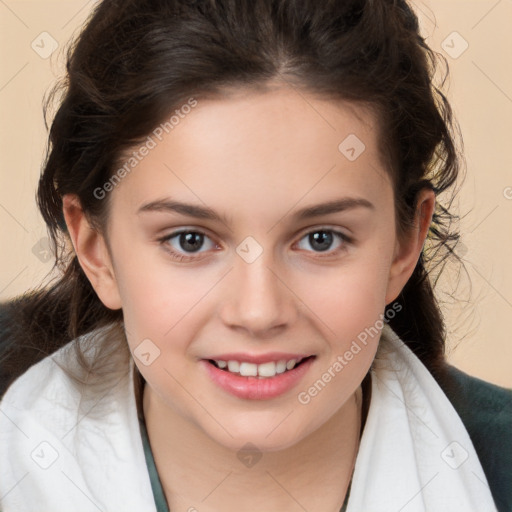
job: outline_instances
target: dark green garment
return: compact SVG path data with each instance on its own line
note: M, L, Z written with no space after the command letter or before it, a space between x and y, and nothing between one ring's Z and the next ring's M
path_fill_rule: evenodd
M165 497L157 471L150 445L145 423L140 420L140 428L146 462L150 479L155 502L157 512L169 512L169 511Z
M469 375L454 367L448 365L443 377L439 384L461 418L475 448L485 474L497 508L499 512L512 512L512 389L503 388Z
M169 510L161 484L156 468L146 428L144 423L142 420L140 423L142 440L149 474L157 512L169 512ZM350 490L350 484L346 496L342 509L339 512L345 512L348 502L348 498Z

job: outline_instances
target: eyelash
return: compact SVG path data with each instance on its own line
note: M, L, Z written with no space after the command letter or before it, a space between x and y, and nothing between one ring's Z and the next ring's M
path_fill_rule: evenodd
M175 260L180 262L187 261L185 262L201 259L201 257L195 256L202 253L199 252L190 254L197 254L195 255L188 255L176 251L170 248L167 242L180 235L186 233L200 234L207 238L211 238L205 232L198 229L184 229L172 233L158 239L159 243L164 246L164 250ZM319 232L330 233L336 236L341 240L342 246L334 251L316 252L316 253L320 255L315 258L324 258L339 254L347 250L347 245L351 245L353 243L353 239L342 232L329 228L321 227L304 233L299 240L299 242L310 235ZM309 252L314 252L316 251L306 251Z

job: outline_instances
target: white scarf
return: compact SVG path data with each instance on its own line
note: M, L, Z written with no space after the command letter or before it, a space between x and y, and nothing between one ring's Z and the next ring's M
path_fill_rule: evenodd
M11 385L0 404L0 510L7 512L156 512L139 429L133 381L134 364L131 360L128 375L107 396L96 399L104 405L100 419L93 414L77 417L77 408L81 397L66 375L52 360L71 348L71 343L34 365ZM347 512L497 512L483 471L469 436L460 418L439 386L420 361L385 324L372 371L372 396L355 466Z
M356 461L347 512L497 512L484 472L468 433L456 411L429 371L387 324L383 329L379 348L373 365L371 402Z

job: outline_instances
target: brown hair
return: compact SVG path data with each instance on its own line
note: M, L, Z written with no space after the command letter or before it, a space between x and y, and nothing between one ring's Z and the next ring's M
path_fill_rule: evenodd
M433 79L440 56L430 49L419 33L417 16L404 0L102 0L68 51L66 78L47 99L45 115L57 100L58 105L50 130L46 160L37 192L38 206L47 225L60 275L52 284L38 287L10 302L4 333L10 342L2 357L3 370L12 380L37 361L77 337L99 327L105 327L102 349L92 365L82 358L82 366L107 375L109 357L122 345L127 353L122 310L114 311L103 306L85 275L70 244L62 212L62 195L76 193L91 224L105 233L110 198L98 199L93 192L111 178L125 150L141 141L188 98L214 97L232 88L254 87L263 88L272 81L285 82L296 88L336 100L345 100L371 107L378 116L380 149L391 173L395 194L397 233L403 236L412 222L418 192L426 186L434 190L438 199L427 242L413 274L397 300L403 309L388 320L391 326L435 375L444 360L445 325L432 286L459 237L452 229L453 213L438 198L455 184L461 165L454 141L456 131L449 103Z

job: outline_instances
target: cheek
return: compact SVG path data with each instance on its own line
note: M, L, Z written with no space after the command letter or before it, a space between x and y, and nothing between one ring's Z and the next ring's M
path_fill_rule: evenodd
M315 419L311 427L316 427L326 421L341 407L360 385L374 359L383 325L383 314L385 306L385 273L376 266L361 263L350 267L350 271L341 271L324 281L324 287L319 282L309 295L307 304L318 314L317 325L328 342L325 346L325 352L321 353L314 371L299 391L297 398L297 406L303 415Z
M193 390L194 397L200 397L193 378L197 363L189 353L189 347L197 336L208 307L207 293L218 280L210 274L199 276L199 271L180 272L160 260L159 264L147 265L141 260L137 263L136 258L130 258L120 273L122 284L123 315L128 343L135 363L144 378L164 403L182 417L193 420L194 404L190 402L190 397L185 390Z
M358 335L362 330L373 325L385 308L385 298L389 271L389 267L374 259L359 257L358 260L325 274L318 279L307 279L308 283L303 287L302 296L306 298L305 302L316 314L326 330L327 338L337 340L333 344L345 343L347 339Z
M325 346L323 364L317 368L315 377L320 379L326 370L336 374L336 379L325 376L325 379L336 383L329 387L346 387L355 389L366 373L374 357L383 324L383 315L385 308L385 299L389 266L382 262L385 258L361 256L355 261L324 276L319 280L313 281L303 290L302 295L307 298L306 305L315 313L317 329L321 331L328 342ZM338 363L334 369L332 366L341 357L342 369ZM309 290L306 296L305 289Z
M123 306L123 311L126 328L138 337L154 337L161 340L167 337L180 326L203 300L218 279L211 271L207 272L197 267L180 268L165 259L164 251L153 247L149 252L141 251L140 256L132 252L129 257L123 258L119 265L117 278Z

